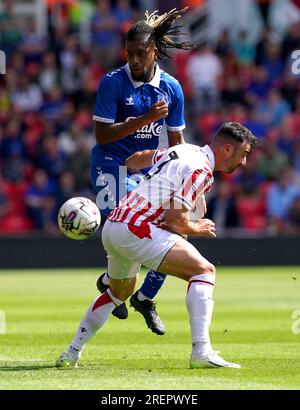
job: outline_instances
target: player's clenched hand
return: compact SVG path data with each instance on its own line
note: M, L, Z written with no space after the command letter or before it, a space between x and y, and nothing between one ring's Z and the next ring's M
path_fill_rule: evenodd
M200 219L195 222L198 226L199 230L199 236L205 236L212 237L216 237L216 234L215 223L209 219Z
M163 100L155 103L154 103L145 115L145 117L148 123L150 123L158 120L164 117L167 117L168 115L168 107L167 103Z

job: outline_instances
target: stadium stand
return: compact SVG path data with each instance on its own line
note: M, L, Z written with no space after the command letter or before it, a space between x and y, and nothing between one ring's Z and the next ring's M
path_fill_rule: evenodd
M99 79L112 67L124 64L125 53L123 47L124 34L132 22L144 13L145 9L164 11L168 3L148 0L48 1L43 14L32 0L32 13L22 14L22 1L4 0L0 12L0 49L6 53L6 75L0 75L0 232L19 234L41 231L57 236L56 216L58 208L69 197L79 195L95 198L89 180L89 152L94 143L92 114ZM205 144L223 121L239 121L250 129L260 140L259 148L249 159L249 166L230 177L219 175L208 201L209 216L215 219L221 235L240 236L253 234L259 236L300 235L300 79L292 74L289 57L292 51L300 48L300 2L289 0L278 2L249 0L245 2L257 17L256 33L249 33L249 27L236 23L233 32L228 13L224 13L224 20L218 20L218 30L210 31L215 1L172 1L175 7L191 6L186 22L188 28L192 28L196 47L188 56L180 52L173 53L172 61L163 61L162 66L179 79L185 92L187 129L185 133L192 142ZM222 7L226 8L226 0L218 1L218 16L222 15Z

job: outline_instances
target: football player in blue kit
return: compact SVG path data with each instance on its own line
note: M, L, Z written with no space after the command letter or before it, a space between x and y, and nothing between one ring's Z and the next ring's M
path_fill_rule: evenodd
M184 143L183 131L185 127L184 114L184 98L181 86L177 80L159 67L157 60L166 55L169 48L190 49L193 45L188 42L179 42L181 34L179 28L172 25L187 9L179 10L174 9L162 15L145 13L146 18L134 24L127 33L126 42L127 64L108 73L102 78L99 85L93 118L95 128L96 144L92 150L90 169L91 179L97 195L96 202L103 215L107 216L116 206L121 198L133 189L138 183L137 175L132 171L126 169L125 160L135 152L150 149L156 149L159 144L159 138L165 121L167 130L169 146ZM166 275L150 269L141 287L130 299L130 304L137 311L143 315L147 325L154 333L161 335L165 334L165 327L157 313L154 298L164 282ZM105 273L98 278L97 285L100 292L105 292L109 286L109 276ZM125 303L116 308L112 314L121 319L127 319L128 313ZM148 168L141 172L146 173Z

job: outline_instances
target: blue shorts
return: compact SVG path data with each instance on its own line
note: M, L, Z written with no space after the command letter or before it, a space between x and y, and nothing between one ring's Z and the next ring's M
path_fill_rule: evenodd
M142 174L128 174L126 166L101 166L90 164L90 176L93 187L96 193L96 202L98 207L103 215L108 216L112 209L114 209L119 202L127 193L132 191L138 184L138 183L143 176Z

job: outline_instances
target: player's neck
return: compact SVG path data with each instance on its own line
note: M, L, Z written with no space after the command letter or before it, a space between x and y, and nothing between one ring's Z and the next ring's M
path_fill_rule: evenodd
M220 171L221 164L219 152L218 148L212 143L207 145L209 146L209 147L213 153L214 157L215 164L214 165L214 171Z
M145 81L143 82L148 83L154 78L156 70L157 64L155 63L151 70L148 72L150 73L145 76Z

